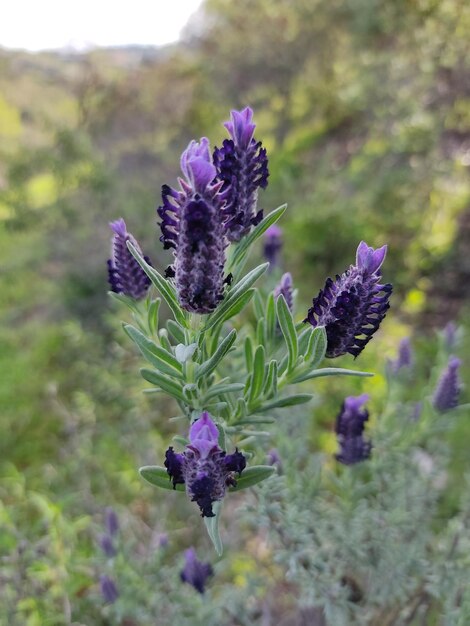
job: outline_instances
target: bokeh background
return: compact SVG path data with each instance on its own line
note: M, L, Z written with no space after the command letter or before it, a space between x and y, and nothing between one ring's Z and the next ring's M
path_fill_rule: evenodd
M139 358L121 331L120 320L128 314L107 298L106 267L110 243L109 221L122 216L156 266L165 268L169 258L159 245L155 211L162 183L175 184L180 153L191 139L205 135L220 146L230 108L253 107L258 137L268 149L271 177L260 203L267 211L285 202L283 268L292 272L298 292L298 320L327 276L342 271L350 263L361 238L372 246L389 245L384 277L395 285L391 312L357 364L345 356L341 365L379 372L368 386L376 412L386 396L385 357L394 357L400 339L411 335L417 351L417 383L410 393L420 400L419 376L427 377L436 346L436 332L451 320L469 328L470 258L470 59L468 52L470 5L464 0L206 0L177 43L160 47L133 45L80 51L30 52L0 48L0 553L0 623L33 626L47 624L166 624L170 621L151 621L158 604L153 590L162 571L176 580L182 549L199 544L202 557L214 558L196 511L189 504L143 484L135 469L159 461L176 427L167 421L176 409L169 400L144 395L138 374ZM265 562L264 585L254 590L247 582L261 561L248 525L237 525L235 513L224 529L228 552L212 594L232 588L255 607L282 581L282 572ZM303 409L312 448L334 453L333 421L343 396L363 391L363 381L345 380L318 383L319 399L313 408ZM107 566L98 544L106 507L112 507L120 517L122 550L116 576L123 599L117 614L104 604L97 581ZM454 459L446 506L449 516L458 498L461 474L469 468L470 423L460 419L449 435ZM292 589L277 587L278 619L292 606ZM201 600L193 593L186 610ZM462 355L470 347L463 331ZM468 360L461 373L468 376Z

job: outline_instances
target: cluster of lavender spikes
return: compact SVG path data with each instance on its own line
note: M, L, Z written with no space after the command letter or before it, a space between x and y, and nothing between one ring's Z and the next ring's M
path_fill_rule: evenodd
M183 453L175 453L171 446L166 452L165 466L175 488L178 483L185 484L189 498L198 504L203 517L214 517L212 504L223 499L227 487L236 485L235 474L240 475L246 465L246 458L236 449L234 453L228 455L218 446L219 436L219 431L207 412L203 412L197 421L193 423L189 431L189 443Z
M352 465L367 459L370 457L372 445L369 441L364 440L363 435L365 422L368 420L369 414L367 410L362 407L369 398L368 394L363 394L359 396L349 396L344 401L340 412L337 417L335 430L340 447L340 452L336 455L336 459L340 462L346 465Z
M175 264L167 269L167 277L174 277L179 301L182 308L193 313L203 314L212 312L223 298L224 280L225 248L231 242L240 241L262 218L262 212L257 209L258 188L266 188L269 174L266 152L253 137L255 125L252 121L253 111L248 107L241 112L231 111L231 121L224 123L232 138L224 141L222 149L216 148L211 158L208 139L204 137L198 142L192 141L182 155L181 164L184 179L179 179L180 190L176 190L166 184L162 188L162 205L157 208L162 235L160 239L166 249L174 248Z

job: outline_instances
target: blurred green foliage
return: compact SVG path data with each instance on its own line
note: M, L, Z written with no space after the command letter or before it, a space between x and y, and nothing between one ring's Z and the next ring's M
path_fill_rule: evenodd
M134 49L98 50L81 55L0 51L0 389L1 561L0 622L21 626L52 624L151 624L158 607L150 589L169 577L166 623L190 624L196 596L176 610L178 553L193 542L208 549L197 537L198 518L186 502L169 494L159 498L138 479L137 466L154 463L168 443L166 420L175 411L169 401L141 395L135 353L120 331L116 308L107 301L105 264L109 245L108 222L122 215L156 266L164 267L170 259L159 246L155 210L161 184L176 180L178 156L190 139L206 133L218 146L225 135L220 123L233 107L253 106L258 126L257 135L269 149L271 182L261 201L267 210L288 201L283 258L298 288L298 319L328 274L344 271L361 238L373 245L390 244L384 274L395 286L393 308L380 333L361 357L360 369L381 371L385 355L393 356L401 336L415 334L418 362L409 400L422 398L437 351L432 329L450 319L466 320L470 287L470 78L468 48L470 5L464 0L346 0L238 0L207 0L200 20L187 30L184 42L162 50ZM267 587L281 585L282 571L267 559L261 566L262 577L254 577L249 535L232 524L232 545L247 547L225 559L210 619L202 602L197 610L200 623L243 624L237 601L252 608L246 623L259 623ZM119 611L103 605L96 580L106 568L96 544L104 508L116 505L123 521L127 560L118 567L120 581L130 589ZM304 416L311 449L333 451L332 421L344 396L366 390L364 381L321 381L319 403ZM463 486L460 476L468 466L469 422L459 418L447 437L452 449L449 488L441 506L444 520L456 513ZM373 412L380 414L388 388L380 374L368 386ZM172 540L164 555L148 548L165 529L172 528ZM293 590L281 586L278 593L287 600ZM136 597L142 576L148 583ZM460 350L468 354L468 337Z

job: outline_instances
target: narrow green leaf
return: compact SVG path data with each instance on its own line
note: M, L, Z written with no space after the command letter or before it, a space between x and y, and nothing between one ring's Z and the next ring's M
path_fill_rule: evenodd
M260 394L263 388L265 369L265 351L263 345L258 345L257 350L256 348L253 364L253 369L251 383L249 391L248 400L249 405L253 404Z
M144 335L139 330L126 323L123 327L127 335L132 339L148 362L160 371L171 376L182 378L183 376L181 365L173 355L163 348L158 346Z
M176 341L176 342L180 343L185 344L186 340L184 330L178 323L171 319L168 319L166 324L168 331Z
M245 338L244 349L246 368L247 372L251 372L252 371L253 363L253 343L251 337L248 336Z
M236 479L237 483L236 486L230 487L229 491L239 491L253 486L271 476L276 470L273 466L261 465L259 466L253 466L248 468L242 472L241 476Z
M163 489L181 491L185 491L185 486L182 484L176 484L175 490L166 469L164 467L154 466L144 466L139 469L140 475L148 482L153 485Z
M256 319L259 319L264 317L264 308L265 310L263 298L258 290L254 297L253 302L253 307Z
M267 300L265 317L266 321L266 338L268 342L271 342L275 336L276 332L277 325L276 310L274 298L274 294L271 292Z
M313 367L317 367L325 357L327 346L327 340L326 329L323 327L316 327L310 337L305 354L305 361Z
M122 294L120 294L110 291L108 293L112 299L122 304L124 304L132 311L137 314L139 314L139 309L138 302L129 296Z
M259 318L258 321L256 331L256 336L257 344L260 345L264 345L265 341L265 330L266 326L264 318Z
M245 385L242 383L233 383L229 384L219 384L211 386L204 397L204 401L208 401L213 398L228 393L235 393L243 390Z
M140 370L140 371L143 378L152 384L161 388L168 394L181 401L186 403L186 399L183 393L181 386L177 384L177 383L158 371L145 368Z
M347 376L370 377L374 376L374 373L364 372L340 368L323 368L321 369L311 370L298 376L291 381L293 383L298 383L315 378L321 377L338 375Z
M148 326L151 334L155 334L158 329L159 314L159 310L161 302L161 298L155 298L150 304L148 308L147 321L148 319Z
M276 422L275 418L267 416L262 417L252 416L248 417L250 418L243 419L234 423L233 426L250 425L272 424Z
M250 249L254 242L261 237L268 228L279 220L284 213L288 205L284 204L271 212L246 236L238 243L232 258L232 264L231 271L235 271L234 273L241 271Z
M292 371L296 364L298 356L298 340L292 315L282 294L277 298L276 305L278 319L288 350L288 365L287 370Z
M171 310L177 322L185 328L188 328L186 315L179 305L176 294L176 292L172 284L168 281L154 268L149 265L142 257L129 240L127 246L131 253L148 276Z
M197 367L196 374L196 379L206 376L215 370L224 357L229 351L236 339L237 333L235 329L232 329L230 333L223 339L212 356L206 361Z
M271 410L277 408L292 406L308 403L312 399L313 395L311 394L296 394L291 396L280 398L274 401L267 404L263 404L261 407L257 408L257 412L262 412Z
M209 315L204 329L205 331L222 322L232 316L227 314L227 311L232 308L234 303L238 301L241 295L247 293L250 288L266 271L269 266L269 263L265 263L258 266L251 271L230 289L222 302L213 313Z
M236 315L249 303L255 292L255 289L251 289L241 294L235 301L230 300L230 305L224 308L223 311L216 310L213 318L209 319L204 329L204 332L208 330L217 324L221 324Z
M175 356L177 360L180 364L184 364L187 361L192 358L197 348L197 343L192 343L188 345L178 344L175 348Z
M219 528L219 520L221 511L222 501L216 501L213 505L213 511L215 515L212 517L204 517L204 520L208 534L214 546L216 552L219 557L223 554L223 545L220 537Z
M269 398L276 394L277 390L277 385L278 365L276 360L270 360L268 367L268 371L263 391L263 395Z

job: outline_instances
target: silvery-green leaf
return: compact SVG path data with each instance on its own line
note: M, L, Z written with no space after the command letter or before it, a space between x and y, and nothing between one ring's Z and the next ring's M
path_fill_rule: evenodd
M244 345L245 363L247 372L251 372L253 364L253 343L251 337L247 336L245 339Z
M176 292L172 284L168 281L154 268L147 263L132 244L129 240L127 246L131 253L150 279L171 310L177 322L182 326L187 328L187 316L179 304L177 299Z
M139 307L137 301L130 297L124 294L119 294L112 291L107 292L114 300L118 302L126 305L129 309L135 313L139 314Z
M197 367L196 374L197 379L208 375L215 370L224 357L229 351L236 339L237 333L235 329L232 329L230 333L223 339L211 357L206 361Z
M292 371L296 365L298 354L298 340L292 315L282 293L277 299L276 304L277 314L280 327L283 334L288 351L288 362L287 371Z
M346 376L371 377L375 375L373 373L365 372L340 368L323 368L321 369L311 370L296 377L290 382L294 383L298 383L315 378L329 376L341 375Z
M188 445L189 441L188 439L179 435L175 435L172 439L177 443L178 443L184 447L187 445Z
M197 348L197 343L192 343L188 345L185 345L181 343L175 347L175 356L179 363L183 364L188 360L192 358Z
M316 327L310 336L306 351L305 352L305 361L313 367L317 367L325 357L327 346L327 340L326 329L323 327Z
M223 545L220 537L219 528L219 521L222 505L222 501L217 501L213 503L213 511L215 515L212 517L204 517L204 520L208 534L214 546L216 552L220 557L223 552Z
M265 328L266 326L264 318L258 318L257 326L256 331L256 336L257 344L260 345L264 345L266 339L265 332Z
M283 397L266 404L264 404L260 407L256 409L258 412L262 412L277 408L279 408L304 404L308 402L312 399L313 395L311 394L296 394L287 397Z
M268 341L272 341L275 336L276 332L277 325L276 310L274 298L274 294L270 293L267 301L265 318L266 320L266 336Z
M235 299L231 299L219 306L216 310L209 318L203 330L205 332L217 325L221 325L222 323L238 314L250 301L256 291L253 289L249 289L240 295Z
M151 334L154 334L158 329L159 314L159 310L161 302L160 298L155 298L150 304L148 308L147 321L148 319L148 326Z
M205 395L204 400L207 401L215 397L220 396L226 393L233 393L238 392L243 390L245 385L242 383L228 383L222 384L213 385L209 388Z
M242 472L241 476L236 478L237 483L235 487L230 487L229 491L239 491L253 486L271 476L276 470L274 467L265 465L261 465L257 466L252 466L246 469Z
M248 396L248 404L252 404L260 394L263 388L265 369L265 351L263 345L258 345L254 356L252 373Z
M158 346L137 329L128 324L124 324L123 328L126 333L135 343L148 362L163 373L180 378L183 376L181 365L173 355L162 347Z
M185 491L185 486L182 484L176 484L175 490L166 469L164 467L154 466L144 466L139 469L139 473L146 481L155 486L168 490Z
M277 382L278 368L278 364L276 360L270 360L268 367L268 371L265 383L263 390L263 395L267 397L271 397L277 393Z
M143 378L152 384L160 388L173 397L183 402L186 402L186 398L183 394L182 387L176 382L158 371L145 368L142 368L140 371Z
M255 294L253 301L253 307L256 319L260 320L259 319L264 317L264 303L263 299L259 291Z
M168 331L177 342L180 343L185 344L185 335L184 330L178 323L171 319L168 319L166 324Z

